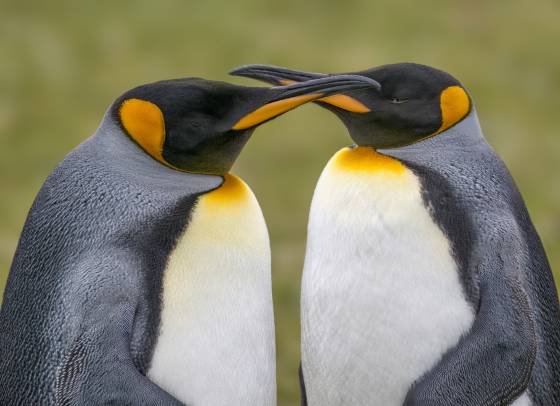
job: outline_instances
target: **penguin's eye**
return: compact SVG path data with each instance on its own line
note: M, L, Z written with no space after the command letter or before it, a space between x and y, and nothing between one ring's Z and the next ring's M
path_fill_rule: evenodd
M394 104L400 104L405 103L409 100L408 99L398 98L396 97L394 97L390 99L390 102Z

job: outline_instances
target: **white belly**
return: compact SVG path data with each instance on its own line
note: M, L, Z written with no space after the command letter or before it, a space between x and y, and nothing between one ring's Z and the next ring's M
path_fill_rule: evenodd
M431 218L422 201L419 181L413 173L397 161L376 154L372 149L354 151L344 149L334 156L325 169L315 191L309 220L308 241L302 289L302 363L309 405L401 405L412 383L435 364L446 350L454 346L472 324L475 314L465 298L448 240Z
M160 386L186 404L199 406L240 405L276 405L274 324L273 315L270 266L270 249L267 229L258 203L249 188L239 179L229 175L222 187L201 197L194 209L188 226L171 255L164 275L160 335L157 341L148 376Z

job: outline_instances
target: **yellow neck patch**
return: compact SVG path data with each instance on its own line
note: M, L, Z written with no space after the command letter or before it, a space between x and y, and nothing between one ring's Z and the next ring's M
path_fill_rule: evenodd
M386 172L399 175L405 172L406 168L401 162L396 159L390 157L379 153L374 149L370 147L360 146L352 148L348 147L341 150L332 158L337 169L356 172Z
M133 98L124 101L119 110L120 119L122 124L130 136L149 154L154 158L168 166L170 166L165 160L162 155L163 146L165 138L165 127L163 113L155 104L148 101Z
M228 173L223 175L224 181L221 186L205 195L204 196L204 201L205 203L216 207L230 205L244 201L248 195L249 189L245 182L236 176Z
M440 102L442 118L442 125L433 135L441 133L454 125L465 117L468 113L470 109L470 100L464 89L459 86L450 86L443 90L440 96Z

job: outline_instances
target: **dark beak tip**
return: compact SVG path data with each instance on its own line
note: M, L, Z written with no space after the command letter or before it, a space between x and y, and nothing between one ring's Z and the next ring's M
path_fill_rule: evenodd
M244 65L244 66L237 67L229 71L228 74L234 76L243 76L248 67L248 65Z
M262 71L257 69L250 65L246 65L229 71L229 75L233 76L242 77L258 80L275 86L282 85L282 79L275 76Z
M233 76L246 76L252 74L256 74L256 73L265 69L269 68L270 67L266 65L254 64L249 64L247 65L243 65L235 68L229 71L228 73Z

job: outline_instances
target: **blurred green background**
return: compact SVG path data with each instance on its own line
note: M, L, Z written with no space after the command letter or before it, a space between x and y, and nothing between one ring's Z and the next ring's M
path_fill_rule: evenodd
M32 200L45 178L64 155L93 132L110 102L124 91L138 84L168 78L195 76L252 84L249 80L228 77L227 70L244 63L267 63L325 72L350 71L392 62L414 61L439 67L457 76L474 96L486 136L508 165L521 190L547 250L554 270L560 270L560 189L559 185L560 125L560 4L556 1L434 1L410 2L398 0L370 1L237 0L233 1L20 1L1 1L0 6L0 213L0 291L2 290L19 234ZM270 230L273 252L273 275L277 328L279 405L298 404L297 369L299 358L299 284L304 252L307 212L316 180L329 157L349 141L341 124L330 113L310 104L259 129L233 169L251 185L261 203Z

